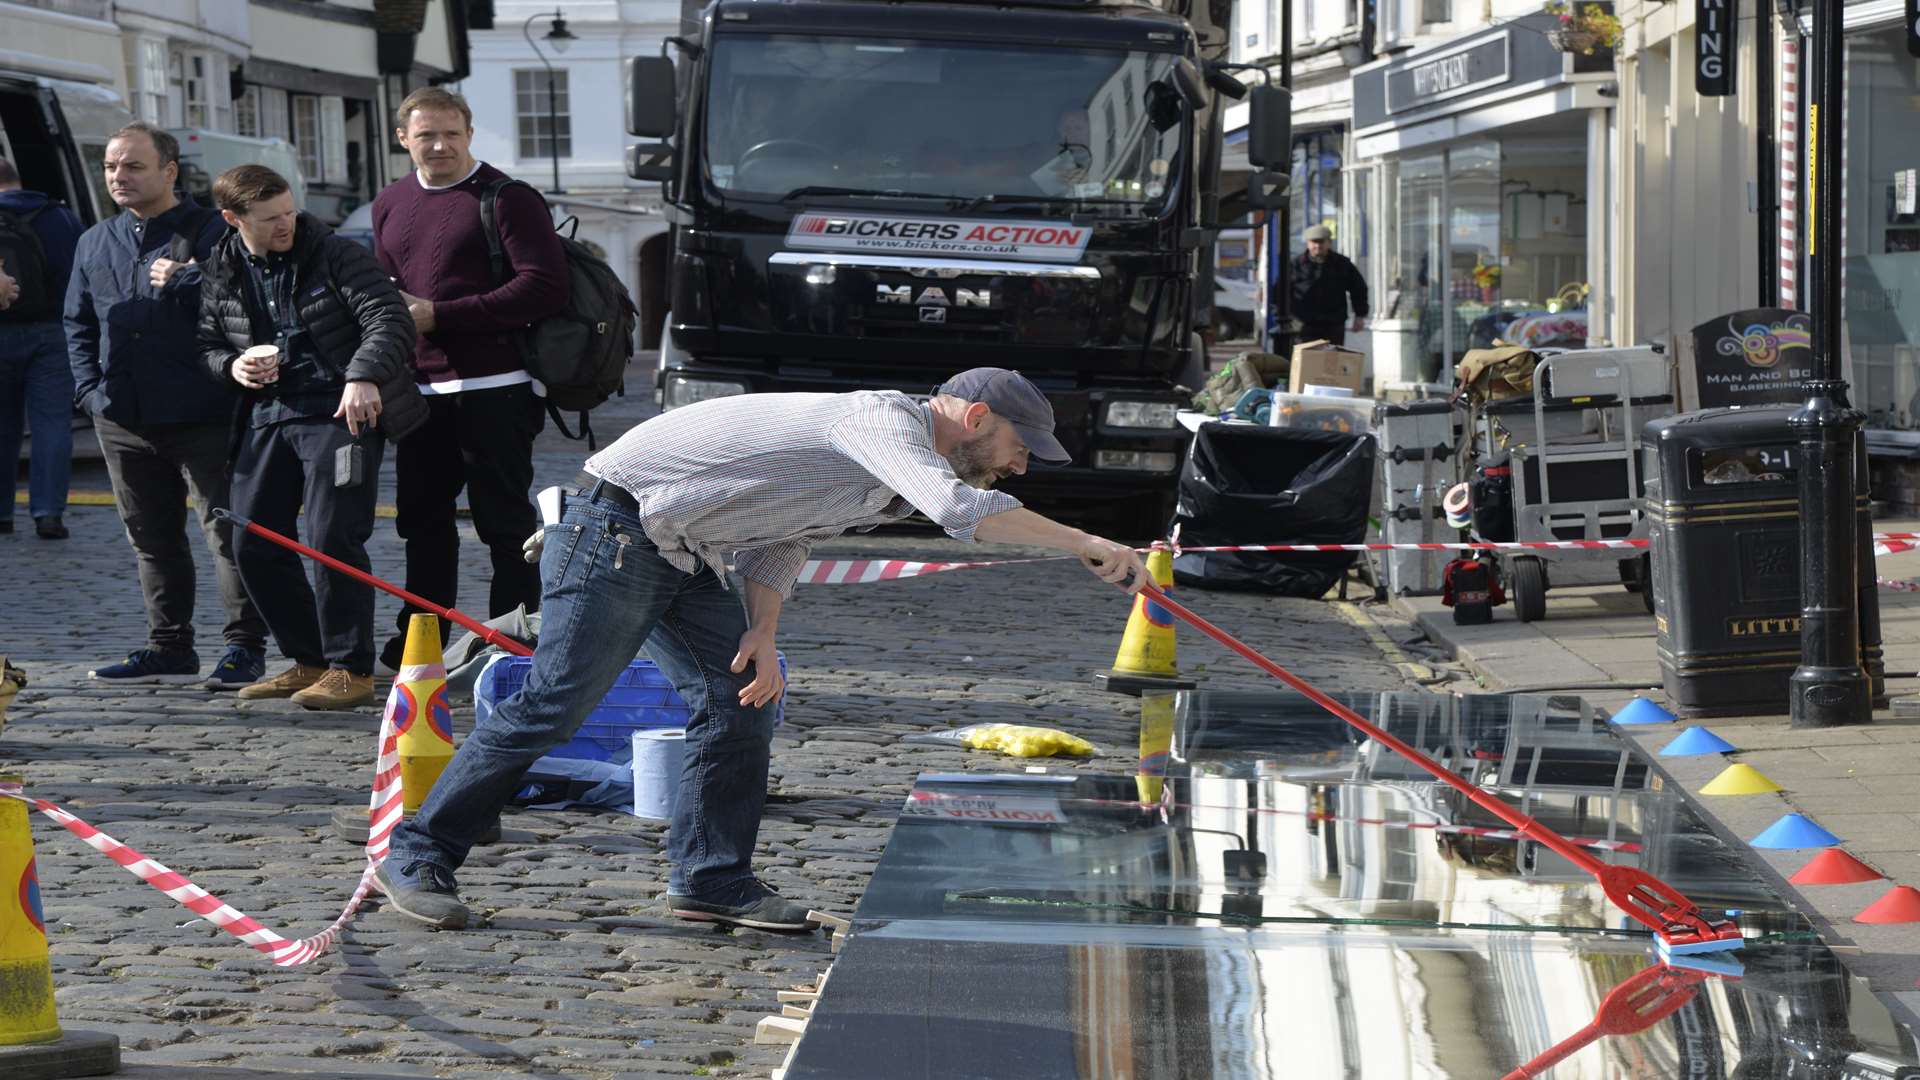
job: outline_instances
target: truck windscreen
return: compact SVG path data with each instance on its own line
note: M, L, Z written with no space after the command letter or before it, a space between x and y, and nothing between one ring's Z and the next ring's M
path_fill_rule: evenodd
M1181 114L1165 79L1176 58L1165 53L964 44L898 39L722 34L713 47L704 135L706 178L730 197L782 199L799 193L941 198L982 205L994 202L1097 204L1126 213L1150 212L1167 198L1177 166Z

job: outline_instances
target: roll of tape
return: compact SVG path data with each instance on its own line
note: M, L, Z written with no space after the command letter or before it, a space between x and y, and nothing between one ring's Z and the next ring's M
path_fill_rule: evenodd
M681 729L644 729L633 732L632 740L632 764L634 784L634 814L638 817L662 821L671 819L675 795L682 770L685 730Z
M1469 484L1463 481L1447 491L1442 503L1448 525L1453 528L1462 529L1470 527L1471 521L1471 494Z

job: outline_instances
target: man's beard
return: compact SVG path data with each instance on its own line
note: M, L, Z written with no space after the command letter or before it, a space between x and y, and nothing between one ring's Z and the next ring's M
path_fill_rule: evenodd
M990 490L999 478L997 472L990 464L991 456L990 442L993 434L988 432L961 443L946 457L955 474L962 482L981 490Z

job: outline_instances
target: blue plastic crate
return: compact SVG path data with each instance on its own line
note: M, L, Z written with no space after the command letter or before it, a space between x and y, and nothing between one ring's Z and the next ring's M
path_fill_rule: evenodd
M652 660L641 656L632 661L571 741L551 752L551 756L608 761L630 761L633 731L642 729L686 727L691 711ZM492 710L523 686L531 666L531 657L507 656L489 665L475 687L476 723L485 722ZM774 725L781 726L784 718L784 691L774 707ZM783 679L788 668L783 653L777 653Z

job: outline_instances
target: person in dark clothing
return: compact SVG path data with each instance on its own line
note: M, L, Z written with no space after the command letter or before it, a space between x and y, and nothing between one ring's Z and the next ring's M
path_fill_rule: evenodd
M0 461L6 464L10 492L0 515L0 533L12 533L16 483L15 467L27 425L34 432L29 477L29 511L40 539L66 539L70 534L63 521L69 493L72 451L73 382L62 323L62 309L82 224L74 212L40 192L23 190L17 168L0 157L0 255L21 293L0 312Z
M225 227L216 213L177 197L179 143L165 130L138 122L115 133L106 145L105 175L112 197L124 212L92 227L80 238L65 307L66 336L77 401L93 418L118 508L135 552L146 609L149 645L130 653L125 661L91 671L92 678L133 683L202 681L194 639L195 569L185 530L189 495L211 551L225 610L225 652L204 685L233 689L258 680L264 669L265 625L249 599L232 558L232 529L210 513L229 502L228 458L236 396L232 388L208 378L196 344L201 266Z
M216 205L233 231L217 244L204 267L198 344L213 375L248 390L232 483L234 512L287 536L296 533L303 508L310 545L345 564L370 570L365 544L373 529L382 436L403 437L425 420L426 405L413 384L413 323L400 294L365 248L339 237L306 213L297 213L287 179L262 165L243 165L224 172L212 185ZM320 567L311 586L299 555L242 530L234 542L242 580L292 667L240 689L240 699L287 698L310 709L346 709L374 701L373 588ZM359 454L359 475L337 472L335 455ZM278 350L263 357L256 345Z
M1348 301L1352 304L1351 331L1359 332L1370 313L1367 284L1352 260L1332 250L1332 232L1324 225L1315 225L1305 229L1306 252L1294 259L1290 269L1292 316L1302 324L1299 342L1323 340L1343 346L1348 330Z
M499 193L496 216L509 270L504 282L493 277L479 210L483 192L509 178L470 155L471 111L461 97L437 86L411 93L398 109L396 138L408 149L417 170L381 191L373 205L375 244L380 263L402 288L419 333L414 362L432 413L421 433L396 447L396 528L405 542L407 591L451 608L458 600L459 533L455 501L465 488L475 530L491 554L490 616L540 605L540 574L522 556L522 543L539 525L530 499L533 441L544 425L543 389L526 370L517 337L525 326L560 311L569 299L565 255L542 199L518 185ZM381 653L383 665L397 671L412 607L406 607Z

